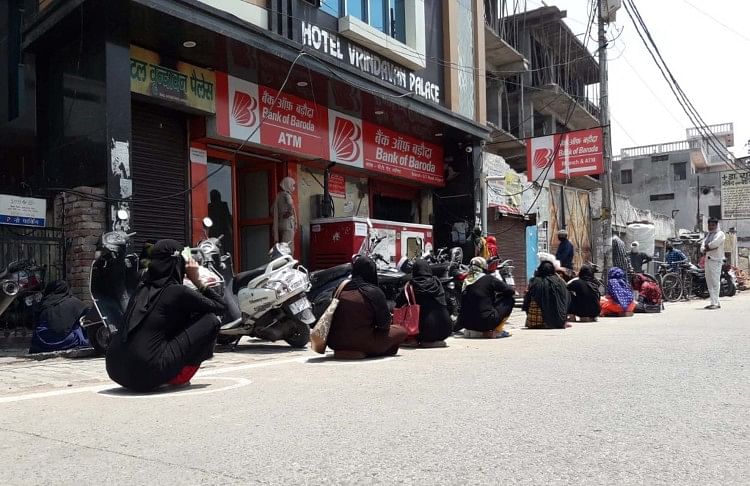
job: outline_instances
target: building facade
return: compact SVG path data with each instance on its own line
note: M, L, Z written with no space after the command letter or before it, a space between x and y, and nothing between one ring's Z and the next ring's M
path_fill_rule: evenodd
M732 122L707 127L718 138L709 142L695 128L687 129L685 140L660 144L622 149L620 156L613 164L613 179L616 192L628 197L632 205L674 217L677 231L705 231L708 218L722 219L721 181L723 175L733 173L734 169L727 164L727 159L734 160L728 149L734 145L734 132ZM741 220L727 220L722 222L725 231L735 227L739 241L748 241L750 237L750 222ZM733 166L742 167L734 161Z
M492 181L477 188L486 193L487 206L486 225L488 234L495 234L501 247L508 249L502 256L514 259L518 270L516 278L522 282L533 273L537 265L536 256L538 251L555 252L557 245L556 232L565 227L577 251L575 267L593 259L595 226L598 210L591 206L591 191L599 187L598 179L589 176L575 177L559 180L535 179L527 173L527 152L529 139L599 126L598 91L599 67L587 44L579 39L565 23L566 12L550 5L526 11L523 4L501 0L485 0L485 54L487 85L487 124L491 131L490 139L485 146L485 175Z
M476 214L473 174L489 131L484 125L486 89L483 72L484 14L481 0L359 0L293 1L251 0L183 0L37 1L1 0L0 6L9 12L4 28L17 43L5 43L0 62L18 67L0 87L6 104L1 105L0 148L4 168L0 192L61 200L90 216L64 219L65 211L50 219L75 236L67 255L69 280L78 293L85 293L85 270L72 263L93 258L95 238L105 228L119 227L137 233L136 244L167 237L189 242L202 236L201 219L210 215L235 256L238 270L252 268L266 261L268 248L275 241L279 216L294 227L296 253L304 262L311 260L311 237L319 217L384 219L398 223L427 225L436 246L449 244L454 223L473 220ZM281 216L273 213L282 180L293 178L292 210ZM128 209L132 218L124 225L115 218L117 209ZM103 227L90 223L101 218Z

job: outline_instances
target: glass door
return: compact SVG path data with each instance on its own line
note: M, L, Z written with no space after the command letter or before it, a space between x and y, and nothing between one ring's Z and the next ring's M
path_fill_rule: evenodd
M207 174L213 174L208 180L208 216L213 220L213 225L208 231L209 237L218 237L223 235L221 242L223 248L236 259L234 250L235 246L234 215L233 179L232 175L233 169L231 157L219 153L208 157Z
M277 186L274 164L258 163L254 161L251 163L241 164L237 171L239 214L238 227L239 235L241 271L249 270L268 263L268 253L272 243L272 230L273 222L272 205L276 195L274 190Z

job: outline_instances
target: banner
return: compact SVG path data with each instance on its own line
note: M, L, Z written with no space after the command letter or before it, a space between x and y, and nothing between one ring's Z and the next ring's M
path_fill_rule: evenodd
M161 65L161 58L159 54L136 46L130 45L131 69L131 92L172 102L209 113L215 113L216 82L214 72L182 62L176 62L174 66L167 66Z
M527 160L529 180L541 183L548 179L566 179L579 176L603 174L604 170L603 155L603 137L601 128L593 128L529 139L527 143Z
M721 203L722 219L750 219L750 172L742 172L726 171L721 174Z
M444 184L443 147L360 119L292 95L283 94L277 98L278 91L222 73L216 73L217 90L216 119L209 122L209 132L213 129L218 136L259 144L312 158L318 158L357 168L373 171L436 186Z

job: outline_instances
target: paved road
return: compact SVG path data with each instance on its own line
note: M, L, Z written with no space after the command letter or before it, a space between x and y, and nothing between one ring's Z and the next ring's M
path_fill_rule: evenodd
M495 341L452 339L448 349L405 350L397 358L351 363L254 345L243 352L222 354L187 389L146 396L131 395L103 380L101 361L36 362L32 388L5 384L8 374L27 361L0 363L0 484L210 484L287 483L382 484L550 484L747 484L750 480L750 331L750 294L726 301L721 312L700 311L701 303L674 304L663 314L604 320L562 331L515 330L513 338ZM76 378L76 366L90 374L84 382Z

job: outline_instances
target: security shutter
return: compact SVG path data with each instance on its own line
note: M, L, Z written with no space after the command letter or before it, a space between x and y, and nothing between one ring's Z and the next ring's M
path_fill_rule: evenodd
M527 287L526 268L526 230L527 222L522 217L516 216L497 216L497 210L490 210L489 230L488 235L492 235L496 237L499 250L499 255L502 260L511 259L514 267L513 274L517 292L522 295L525 293Z
M171 238L185 244L191 244L187 239L187 203L190 194L181 194L175 197L166 197L184 191L187 187L188 160L186 119L182 114L156 105L137 103L132 104L132 147L131 151L133 187L132 217L134 230L137 234L135 243L139 248L145 241Z

